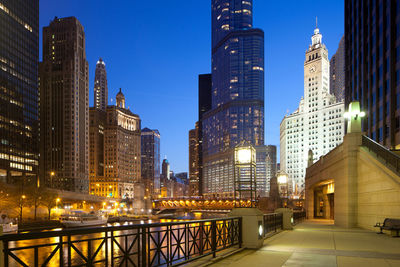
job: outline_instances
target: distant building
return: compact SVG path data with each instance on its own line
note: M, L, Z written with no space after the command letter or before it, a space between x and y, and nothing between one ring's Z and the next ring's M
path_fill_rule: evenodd
M331 57L330 64L330 93L333 94L338 102L343 102L345 98L345 50L344 35L340 41L338 49L335 54Z
M94 88L94 96L95 108L105 111L108 105L108 94L107 75L105 66L105 62L100 58L96 65L95 75Z
M151 130L148 128L144 128L141 132L141 174L142 180L145 185L146 196L158 196L160 193L160 134L158 130Z
M199 166L199 126L198 128L199 122L196 123L196 128L189 131L189 195L192 196L199 196L200 194L199 190L200 186L200 182L199 173L200 173Z
M270 182L271 178L275 176L276 170L276 146L269 145L267 146L260 146L256 147L256 180L257 196L263 197L267 197L269 195L270 187Z
M105 175L104 168L105 170L105 155L104 144L105 138L106 120L107 114L105 110L104 111L96 108L97 107L90 107L89 112L89 178L91 183L104 179Z
M40 130L41 162L41 175L44 179L46 186L58 189L87 193L89 188L89 84L88 63L86 59L85 44L85 35L83 27L75 17L55 18L48 26L43 28L43 60L39 67L40 89Z
M161 193L162 197L167 197L168 193L167 191L168 187L168 182L170 179L170 165L167 159L165 158L162 163L162 172L160 177L160 181Z
M106 123L104 133L104 177L99 176L91 180L90 189L91 194L116 198L130 198L134 197L134 188L137 183L141 181L141 122L139 116L133 113L125 107L125 98L120 88L120 90L116 97L117 101L116 106L111 105L106 108Z
M0 181L8 183L36 183L38 176L39 151L38 126L38 103L39 99L38 88L39 33L39 0L22 1L0 1Z
M212 84L211 109L202 115L202 160L203 170L202 187L204 196L234 197L234 165L233 156L234 147L244 140L255 146L264 145L264 34L262 30L253 28L253 1L219 0L212 0Z
M294 192L299 197L304 195L304 180L308 157L309 149L313 152L313 161L318 160L322 156L326 154L338 145L342 143L344 134L344 102L337 102L335 97L329 93L329 69L328 50L322 42L322 37L317 27L312 38L312 43L307 50L305 55L304 70L304 98L301 99L298 109L293 113L283 118L280 127L280 171L288 174L288 184L292 185L288 192Z
M352 101L359 101L362 109L366 114L362 121L362 131L373 140L391 149L400 149L400 23L399 17L400 11L400 0L389 1L379 0L373 1L351 0L345 0L345 46L346 86L346 109Z

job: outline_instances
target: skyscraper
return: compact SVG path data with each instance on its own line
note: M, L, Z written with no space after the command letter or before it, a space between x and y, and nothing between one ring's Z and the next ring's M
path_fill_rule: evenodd
M0 180L9 183L36 181L38 176L39 149L38 144L38 82L37 77L38 73L39 41L39 0L20 0L18 1L0 1Z
M203 151L203 194L210 196L216 195L223 196L233 196L233 148L243 140L257 146L264 144L264 34L262 30L253 28L252 21L252 1L222 0L212 0L212 101L211 110L202 115Z
M328 51L326 47L322 42L322 36L317 27L311 38L312 43L306 51L304 65L304 98L301 99L298 109L291 114L284 117L280 126L280 172L286 172L289 176L289 182L292 186L288 192L294 192L297 196L301 196L304 192L304 180L309 150L313 152L313 161L317 160L342 142L344 134L344 102L337 102L335 96L329 93L329 78L330 74L329 67Z
M199 126L198 128L199 122L196 122L196 128L189 131L189 195L192 196L199 196L199 188L200 184L199 173Z
M148 128L144 128L141 132L141 174L142 180L145 184L146 196L155 195L160 195L160 139L160 134L158 130L152 130Z
M339 42L339 46L335 54L331 57L330 64L330 93L334 95L339 103L340 102L344 101L345 95L345 52L344 35Z
M40 84L40 127L41 155L41 175L44 179L47 186L70 191L88 192L89 186L88 172L89 144L89 100L88 63L86 59L85 44L85 35L83 27L75 17L56 18L48 26L43 28L43 61L39 64Z
M400 149L400 44L400 0L387 1L381 0L372 1L352 0L345 0L345 48L346 54L345 58L346 72L346 109L351 101L360 101L361 109L367 113L362 122L363 132L376 141L387 147L396 149Z
M105 62L100 58L96 65L95 75L94 88L94 96L95 108L105 111L106 108L108 104L108 94L107 75L105 66Z

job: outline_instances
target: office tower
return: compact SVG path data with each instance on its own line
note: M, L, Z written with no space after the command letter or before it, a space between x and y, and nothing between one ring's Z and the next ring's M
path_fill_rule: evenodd
M202 74L198 76L198 109L199 107L198 116L198 123L197 121L196 126L198 137L198 193L199 197L203 195L203 129L203 115L211 109L212 105L212 74Z
M269 196L270 186L270 182L271 178L275 176L276 170L276 146L271 145L267 145L263 146L256 146L256 186L257 192L256 196L265 197Z
M400 45L400 0L387 1L381 0L372 1L350 0L345 0L345 48L346 54L345 58L346 74L346 109L351 101L360 101L361 109L367 113L362 122L362 130L372 139L391 149L400 149Z
M234 147L244 140L255 146L264 145L264 34L262 30L252 28L252 1L222 0L212 0L212 101L211 110L202 115L203 151L203 196L214 196L232 197L234 181L233 164L233 153Z
M40 127L41 155L41 175L44 179L47 186L59 189L80 192L88 192L89 186L88 171L89 143L89 100L88 63L86 59L85 44L85 35L83 27L75 17L56 18L48 26L43 28L43 61L39 64L40 84Z
M152 130L148 128L144 128L141 132L141 174L142 180L145 185L146 196L151 196L149 195L158 196L160 193L160 134L158 130Z
M330 64L330 93L334 95L339 103L340 102L344 101L345 95L345 50L344 35L339 42L339 46L335 54L331 57Z
M38 172L39 151L38 142L38 84L39 30L39 0L21 0L19 1L0 1L0 181L8 183L17 183L28 184L37 182Z
M108 92L107 79L107 75L105 66L105 62L100 58L96 65L95 75L94 88L94 96L95 108L105 111L108 105Z
M309 150L313 152L313 161L317 160L342 142L344 134L344 106L343 102L337 102L335 97L329 93L329 66L328 51L326 47L322 42L322 36L317 27L312 38L312 43L306 51L305 55L304 70L304 98L302 97L298 109L290 115L285 116L280 125L280 171L286 172L289 176L289 183L293 186L288 190L295 193L296 197L301 197L304 192L304 180Z
M160 181L161 193L162 197L167 197L171 195L170 191L170 185L169 187L170 179L170 165L167 159L165 158L162 162L162 172L160 177Z
M189 131L189 195L192 196L199 196L199 141L199 122L196 122L196 128Z

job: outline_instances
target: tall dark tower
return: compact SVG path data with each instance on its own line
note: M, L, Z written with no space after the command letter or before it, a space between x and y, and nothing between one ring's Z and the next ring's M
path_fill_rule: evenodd
M400 0L385 1L381 0L372 1L354 0L345 0L345 55L346 77L345 97L346 109L351 101L360 101L361 109L367 113L362 124L363 132L376 141L390 148L400 149L400 29Z
M40 94L41 100L40 104L41 162L41 175L49 187L78 192L88 192L89 188L88 170L89 146L89 97L88 66L85 49L85 35L83 27L75 17L55 18L48 26L43 28L43 60L40 64Z
M215 195L229 197L233 196L233 148L244 140L256 146L264 145L264 32L259 29L254 29L252 23L252 0L243 1L233 0L212 0L212 109L204 114L202 118L203 154L203 195L208 196Z
M105 66L105 62L100 58L96 65L95 75L94 90L94 107L103 111L105 111L108 104L108 91L107 78L107 74Z
M9 183L20 183L25 184L29 182L33 183L37 180L39 155L38 138L38 77L39 33L39 0L14 0L10 1L0 1L0 180Z

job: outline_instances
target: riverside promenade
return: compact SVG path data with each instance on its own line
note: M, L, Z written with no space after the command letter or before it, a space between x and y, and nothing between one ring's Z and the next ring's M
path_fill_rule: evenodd
M372 231L357 228L353 229L347 229L334 226L333 221L327 220L311 220L299 224L291 231L282 231L269 238L265 239L263 248L256 250L250 250L246 249L228 256L218 258L212 261L205 258L188 265L191 266L211 266L215 267L240 266L254 267L263 266L273 267L278 266L323 266L327 267L358 266L377 266L381 267L392 266L400 266L400 238L393 238L387 232L383 235L379 235Z

